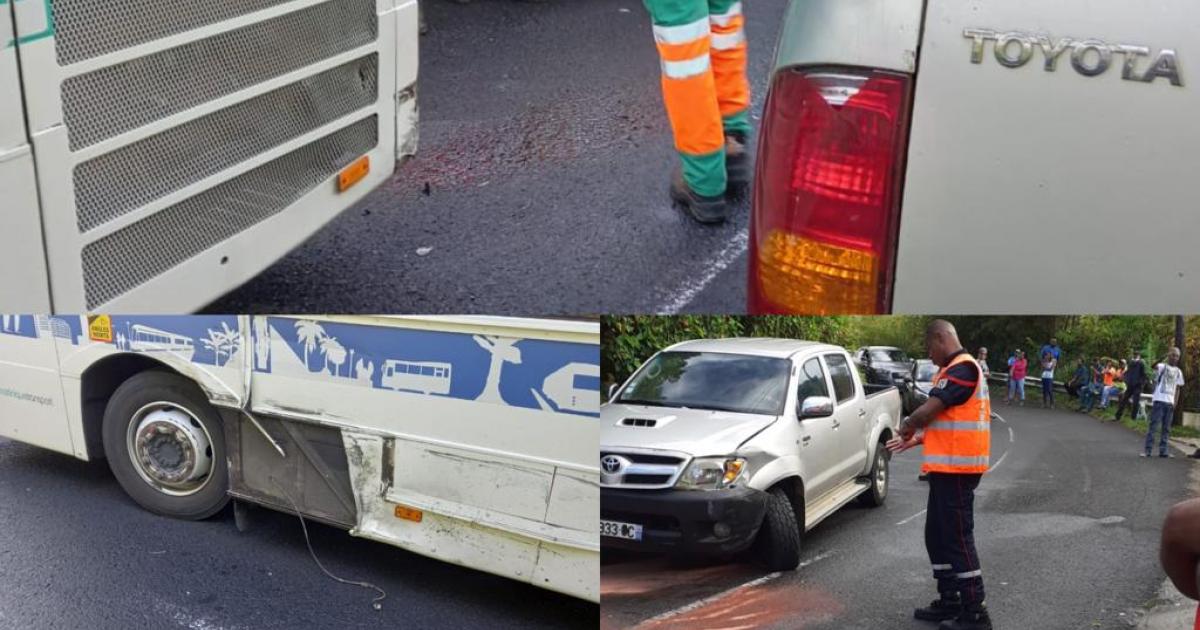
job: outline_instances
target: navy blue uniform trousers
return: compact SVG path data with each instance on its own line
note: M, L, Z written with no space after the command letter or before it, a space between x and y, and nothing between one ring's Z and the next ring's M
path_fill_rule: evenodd
M981 479L982 474L957 474L932 472L928 475L929 493L925 532L926 546L939 592L951 596L957 592L965 603L982 603L984 599L984 587L973 535L973 508L974 492Z

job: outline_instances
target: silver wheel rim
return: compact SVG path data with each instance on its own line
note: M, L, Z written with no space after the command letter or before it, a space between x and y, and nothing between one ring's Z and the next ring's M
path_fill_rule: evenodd
M886 496L887 492L887 462L885 457L881 454L877 454L876 470L876 482L880 497Z
M159 401L142 406L132 417L127 427L127 451L134 469L146 483L161 493L173 496L189 496L202 490L212 477L213 465L212 439L206 428L191 411L173 402Z

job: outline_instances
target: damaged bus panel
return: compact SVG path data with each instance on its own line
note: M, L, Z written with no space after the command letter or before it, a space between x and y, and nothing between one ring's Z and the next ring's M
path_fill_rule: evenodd
M234 499L240 524L247 504L263 505L347 529L350 534L593 601L599 601L598 469L595 460L599 410L599 325L594 322L489 317L66 316L4 315L0 335L0 436L87 459L105 458L125 491L144 508L167 516L192 519L209 517Z

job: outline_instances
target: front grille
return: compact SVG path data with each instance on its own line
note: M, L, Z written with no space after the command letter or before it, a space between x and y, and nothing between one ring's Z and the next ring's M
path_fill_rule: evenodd
M374 41L377 35L376 0L331 0L324 3L241 28L66 79L62 85L62 106L71 150L78 149L325 59Z
M375 102L377 97L377 55L372 54L146 138L78 165L74 174L79 230L85 231L107 222L162 196L214 174Z
M600 456L603 470L603 459L609 455L618 456L630 462L618 474L602 473L601 484L606 487L649 488L670 486L682 471L688 460L687 456L613 451L602 451Z
M89 309L97 307L210 247L280 212L377 144L377 116L371 116L139 221L84 247L82 257L86 301Z
M636 463L677 465L683 462L684 458L678 456L637 453L611 452L602 452L601 457L611 454L618 455Z
M52 11L55 28L55 46L59 65L65 65L244 15L290 1L286 0L207 0L203 2L191 0L53 0Z

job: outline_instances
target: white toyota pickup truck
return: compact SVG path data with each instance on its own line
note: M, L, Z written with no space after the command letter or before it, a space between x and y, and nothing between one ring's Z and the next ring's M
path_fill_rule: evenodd
M885 502L888 487L888 453L882 445L896 430L902 401L896 387L864 385L844 348L792 339L687 340L653 355L601 408L601 547L643 551L729 555L749 549L756 560L772 570L795 569L800 561L801 534L856 497L874 507Z
M750 237L749 308L751 312L952 312L956 313L1071 312L1193 312L1200 309L1200 222L1194 196L1184 185L1200 167L1195 67L1200 24L1196 3L1174 0L1133 6L1073 0L792 0L782 27L761 127Z

